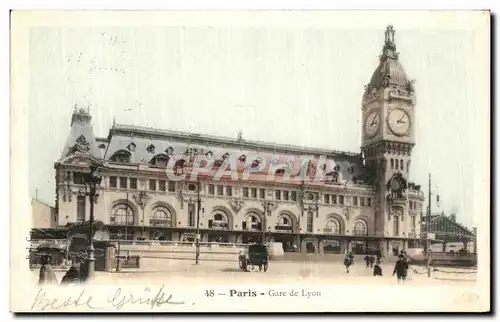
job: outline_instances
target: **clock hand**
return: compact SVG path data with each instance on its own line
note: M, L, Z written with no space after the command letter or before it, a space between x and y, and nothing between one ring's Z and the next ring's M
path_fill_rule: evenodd
M375 125L377 122L376 121L376 117L374 116L370 125L371 126Z

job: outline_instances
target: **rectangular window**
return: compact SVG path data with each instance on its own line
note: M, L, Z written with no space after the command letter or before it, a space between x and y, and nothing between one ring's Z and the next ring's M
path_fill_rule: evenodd
M281 190L276 190L275 193L275 199L277 200L281 200Z
M337 196L340 197L338 199L340 200L338 200L340 205L344 205L344 196L342 195Z
M393 216L394 226L394 236L399 236L399 216Z
M169 181L168 184L168 191L171 192L175 192L175 181Z
M251 188L251 197L253 198L257 198L257 188Z
M120 177L120 188L122 189L126 189L127 187L127 179L129 178L124 177Z
M189 204L188 207L188 226L193 227L195 226L195 204Z
M154 179L149 179L149 190L156 191L156 180Z
M137 178L129 178L130 188L131 189L137 189Z
M215 193L215 188L213 184L209 184L208 190L208 194L210 195L214 195Z
M261 199L265 199L265 189L261 188L260 191L260 197Z
M311 211L309 211L307 215L307 232L313 232L313 212Z
M370 207L371 207L371 198L367 198L367 206Z
M289 199L289 191L283 191L283 200L288 201Z
M248 187L243 187L243 197L248 198L249 196L249 192Z
M333 195L331 196L332 202L332 204L337 204L337 195Z
M228 196L232 196L232 187L230 186L226 186L226 195Z
M166 191L166 181L164 180L159 180L159 190L162 191Z
M296 195L296 191L291 191L291 199L292 201L296 201L297 197Z
M414 234L416 230L416 216L412 216L411 219L412 217L412 225L411 229Z
M357 206L358 204L358 198L357 196L353 196L352 198L352 202L353 206Z
M331 197L327 194L324 194L324 203L329 204L330 202L330 198L328 197Z
M80 222L85 221L85 216L86 208L85 210L86 204L86 197L84 196L78 196L77 199L77 221Z
M85 184L86 175L85 173L77 172L73 172L73 183L76 184Z
M115 176L111 176L109 177L110 187L112 188L116 188L117 186L117 177Z
M360 206L363 207L365 206L365 198L364 197L360 197Z
M217 188L217 195L222 196L223 194L223 186L218 185Z

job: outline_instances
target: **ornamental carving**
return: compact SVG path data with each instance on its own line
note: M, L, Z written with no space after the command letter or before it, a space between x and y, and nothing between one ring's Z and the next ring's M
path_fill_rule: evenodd
M350 216L350 209L349 207L345 207L343 210L343 214L346 218L346 220L349 220Z
M73 152L87 153L90 149L90 145L85 136L81 135L76 139L76 143L73 147Z
M238 213L242 208L244 204L244 202L239 199L234 199L229 202L229 203L232 209L235 213Z
M408 187L408 185L407 181L403 176L401 173L395 173L392 177L388 182L387 185L387 189L390 192L389 197L390 200L398 199L402 199L405 198L405 194Z
M141 209L145 209L144 208L147 203L151 198L146 192L140 192L133 195L134 199Z

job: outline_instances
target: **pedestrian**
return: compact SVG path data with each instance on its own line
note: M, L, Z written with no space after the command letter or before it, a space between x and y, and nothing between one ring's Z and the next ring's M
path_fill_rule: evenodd
M377 260L374 267L373 272L373 276L383 276L382 271L381 263L380 260Z
M372 255L370 255L369 258L370 267L372 268L374 267L375 257Z
M354 260L354 256L351 250L349 253L350 264L353 265Z
M39 273L39 278L38 283L39 285L50 284L58 284L57 278L50 263L50 255L42 255L40 259L40 263L41 265Z
M398 282L401 282L406 280L408 267L408 263L404 257L403 255L399 255L399 258L395 265L393 273L393 277L396 273Z
M370 261L370 257L367 253L364 258L365 263L367 268L369 267Z
M349 267L351 266L352 262L352 260L348 257L350 256L346 256L343 263L346 268L346 272L349 273Z
M76 263L75 262L66 273L62 279L61 284L81 283L81 278L80 265Z

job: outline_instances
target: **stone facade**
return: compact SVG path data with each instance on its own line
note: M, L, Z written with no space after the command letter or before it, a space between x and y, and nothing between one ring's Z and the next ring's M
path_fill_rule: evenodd
M31 203L32 207L32 220L33 222L32 227L37 229L52 228L56 228L58 223L56 209L53 207L43 202L36 199L33 199Z
M84 178L91 164L97 164L103 177L94 207L96 220L104 222L112 238L137 239L193 240L197 231L197 206L200 199L199 228L201 240L240 243L269 241L282 242L286 250L296 247L303 252L344 252L348 249L363 253L366 248L378 249L385 254L391 246L405 248L420 235L420 215L424 198L419 186L408 182L412 148L414 144L414 114L415 99L412 82L408 81L396 54L392 30L388 28L380 65L372 77L362 101L363 125L362 153L351 153L245 140L239 135L237 139L114 124L107 138L94 138L90 114L84 110L74 110L72 126L62 157L55 163L57 206L59 225L90 219L90 207ZM213 166L197 172L197 158L201 156ZM216 179L220 170L228 166L233 170ZM185 175L182 180L174 180L168 172Z

